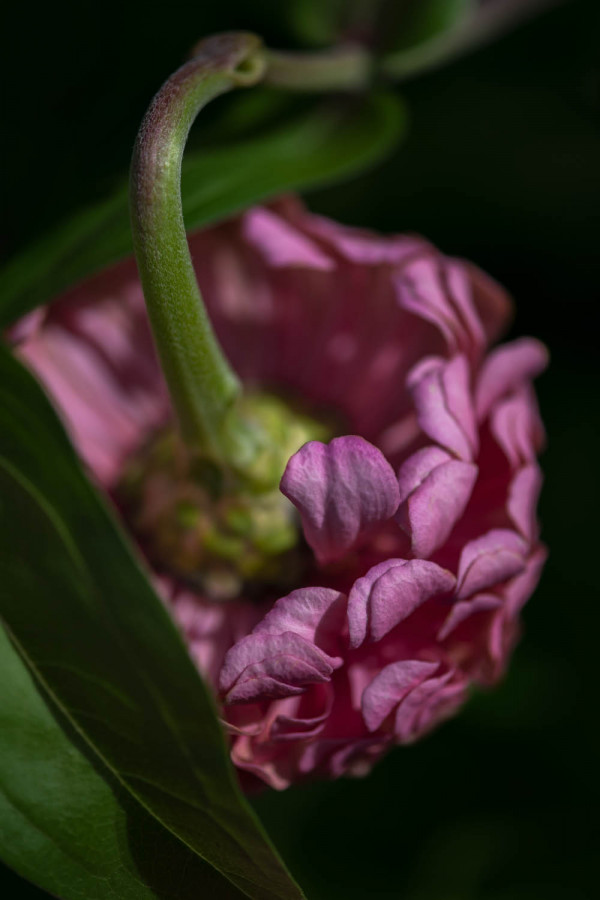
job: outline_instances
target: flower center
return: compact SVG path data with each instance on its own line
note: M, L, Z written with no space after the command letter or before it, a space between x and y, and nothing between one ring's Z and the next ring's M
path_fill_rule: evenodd
M249 392L242 400L241 415L253 432L254 445L259 447L250 467L224 469L206 457L192 456L182 443L174 426L165 428L128 464L116 492L116 498L154 567L187 581L212 599L225 600L264 594L269 588L282 589L298 583L309 557L303 542L295 509L279 490L279 483L289 457L309 440L326 440L333 434L329 427L273 395Z

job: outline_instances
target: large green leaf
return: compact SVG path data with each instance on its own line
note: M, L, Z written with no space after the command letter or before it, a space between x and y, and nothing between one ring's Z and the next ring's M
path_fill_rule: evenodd
M367 96L342 98L336 104L322 103L254 137L187 155L184 161L182 191L186 227L191 230L226 217L256 202L285 191L313 188L347 177L381 158L397 141L405 125L404 111L398 100L390 92ZM111 197L102 203L78 213L10 262L0 274L0 327L8 324L27 311L50 299L75 282L132 252L128 210L127 188L123 186Z
M3 688L0 709L0 810L1 856L20 874L51 893L70 900L196 900L200 885L218 900L242 900L243 894L166 830L131 796L92 752L53 705L46 700L0 626L0 682ZM0 477L4 510L16 503L15 518L26 512L31 499L25 495L25 507L21 504L23 488L3 472Z
M249 897L264 900L302 897L237 788L211 697L191 661L170 618L109 511L82 472L60 423L33 377L5 350L0 350L0 457L3 461L1 526L0 611L17 647L53 700L116 778L169 833L218 870Z

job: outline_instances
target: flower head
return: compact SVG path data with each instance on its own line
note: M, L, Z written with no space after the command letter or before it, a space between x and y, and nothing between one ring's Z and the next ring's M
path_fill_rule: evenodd
M197 234L189 239L198 279L221 344L245 385L282 396L324 427L294 430L292 422L284 426L287 463L282 471L277 526L263 541L261 498L245 497L243 508L219 510L225 524L215 537L208 524L169 519L180 484L170 470L142 466L143 501L130 521L153 568L157 585L184 634L192 655L219 697L235 765L279 789L310 775L362 774L391 746L412 742L456 711L473 683L492 683L502 674L519 632L519 611L534 589L544 561L535 512L542 477L536 460L544 435L530 381L546 366L546 350L534 339L523 339L489 350L510 318L510 303L502 288L470 264L443 256L426 241L413 236L383 237L344 227L307 213L296 200L287 200ZM154 438L170 424L171 408L154 351L134 262L129 260L75 288L23 328L19 352L47 385L91 473L128 516L123 484ZM169 565L169 548L176 545L178 561L198 535L218 542L218 558L244 559L223 599L213 582L181 576L181 567ZM257 547L265 552L270 564L255 565ZM157 522L169 539L156 543Z

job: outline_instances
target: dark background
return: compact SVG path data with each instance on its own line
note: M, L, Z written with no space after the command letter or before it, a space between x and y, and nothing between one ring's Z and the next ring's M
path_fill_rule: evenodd
M394 752L367 779L314 785L279 794L267 792L253 801L284 857L311 900L398 898L402 900L588 900L596 895L598 859L598 630L600 623L597 534L599 449L597 317L600 277L600 4L595 0L571 0L477 53L400 87L412 113L409 138L385 164L351 182L308 195L309 206L343 221L387 231L420 231L447 252L471 258L506 285L518 301L514 334L533 333L549 344L553 363L539 383L540 402L550 438L544 458L546 485L541 504L543 535L552 553L541 585L525 612L526 634L504 683L492 693L474 697L464 714L419 745ZM200 36L217 30L247 28L263 34L271 46L302 46L310 0L214 3L212 10L171 0L161 12L141 2L16 11L5 29L3 93L5 113L2 245L7 257L85 201L102 197L126 169L137 126L153 92ZM4 871L4 896L43 897L42 893Z

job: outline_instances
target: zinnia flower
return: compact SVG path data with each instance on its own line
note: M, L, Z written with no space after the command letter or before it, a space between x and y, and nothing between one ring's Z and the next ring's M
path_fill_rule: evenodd
M535 513L541 478L536 458L544 438L531 381L546 366L546 350L534 339L521 339L491 350L511 314L506 292L473 265L444 256L420 237L383 237L347 228L308 213L297 201L287 200L191 236L190 246L203 296L223 349L245 384L278 393L328 424L330 440L295 447L280 480L297 547L281 549L286 575L235 581L226 599L167 564L171 545L176 559L185 549L185 527L163 536L160 555L152 536L173 488L159 470L147 475L141 508L132 520L159 590L181 628L192 656L219 699L235 765L277 789L307 777L365 773L389 747L413 742L460 708L472 684L493 684L503 672L519 632L519 611L534 589L545 559ZM134 262L129 260L88 280L21 325L19 353L48 388L90 473L128 517L122 484L153 439L172 419L169 399L156 358Z

